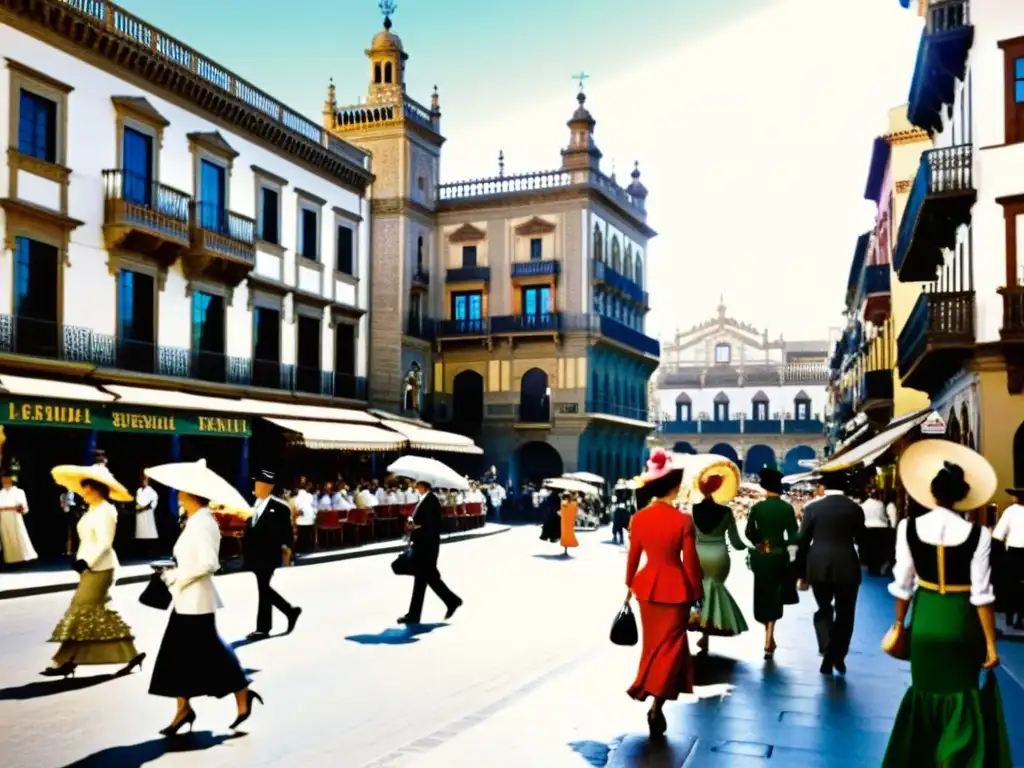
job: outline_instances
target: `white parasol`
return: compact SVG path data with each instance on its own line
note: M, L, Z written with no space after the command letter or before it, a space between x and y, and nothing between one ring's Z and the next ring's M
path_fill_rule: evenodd
M431 458L407 455L401 457L387 467L387 471L394 475L407 478L417 482L424 482L435 488L460 491L464 491L470 489L468 481L444 463Z
M600 492L597 488L590 484L581 480L564 476L566 477L552 478L544 481L544 487L550 488L556 490L579 493L596 496L600 496Z
M578 472L568 473L562 476L567 479L571 479L581 481L589 484L603 486L605 483L605 478L589 472L580 471Z
M143 471L147 477L167 487L209 500L212 505L220 506L230 510L244 511L250 509L250 504L232 484L207 467L205 459L194 462L169 463L148 468Z

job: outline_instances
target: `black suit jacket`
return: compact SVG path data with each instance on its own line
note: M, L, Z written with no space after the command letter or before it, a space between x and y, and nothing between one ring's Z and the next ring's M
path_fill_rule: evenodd
M429 492L423 498L417 507L412 518L413 523L419 527L413 530L411 534L411 540L414 561L419 565L436 565L439 554L443 515L440 501L433 492Z
M271 496L257 522L254 517L250 519L245 531L243 542L244 562L245 567L251 570L272 570L282 565L283 547L291 547L293 537L290 507L283 500Z
M808 582L841 585L860 585L862 578L861 565L856 548L865 526L864 514L861 506L845 495L831 494L808 503L803 509L803 520L800 532L798 563Z

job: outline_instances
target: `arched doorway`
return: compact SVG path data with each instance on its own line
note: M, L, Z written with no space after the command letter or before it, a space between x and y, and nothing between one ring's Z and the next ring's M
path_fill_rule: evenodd
M483 422L484 410L484 380L480 374L472 370L465 370L455 376L453 382L452 415L453 421L461 430L471 434L478 431Z
M697 452L690 442L681 441L674 444L672 449L675 453L692 455L696 455Z
M737 452L734 447L726 443L717 443L710 449L709 453L725 457L732 461L738 466L742 465Z
M1018 428L1014 436L1013 445L1013 461L1014 483L1014 487L1024 487L1024 422Z
M808 471L808 467L801 466L800 461L811 461L817 458L816 452L811 447L804 445L800 445L791 449L786 453L785 458L784 465L782 469L784 475L790 475Z
M532 482L538 485L546 479L563 475L563 462L561 457L555 449L548 443L540 441L531 441L520 446L515 455L520 483Z
M764 468L777 466L777 461L774 449L769 446L762 444L757 444L749 447L743 467L745 473L749 475L754 475L759 474Z
M550 421L550 398L548 386L548 376L542 369L532 368L523 375L520 384L520 396L519 421L529 423L541 423Z

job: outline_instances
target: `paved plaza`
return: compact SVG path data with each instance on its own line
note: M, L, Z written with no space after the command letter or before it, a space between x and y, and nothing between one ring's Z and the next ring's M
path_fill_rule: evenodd
M280 592L306 609L295 634L237 648L267 706L257 708L244 734L233 737L226 727L234 717L233 701L197 700L196 734L169 741L156 734L173 716L173 703L146 695L150 670L116 681L84 668L76 680L50 681L38 676L54 647L44 643L71 595L65 592L0 601L0 755L8 768L57 768L61 766L300 766L355 768L585 768L589 766L715 767L796 766L804 768L878 765L894 713L908 679L907 667L878 652L878 641L891 619L891 602L880 579L864 583L847 680L821 678L810 624L810 596L779 624L779 649L774 665L761 661L759 626L737 639L713 641L713 657L698 669L699 701L669 705L670 738L660 748L647 743L643 706L624 695L634 673L638 650L614 647L606 636L623 591L624 550L607 543L608 530L580 534L581 547L566 561L531 528L516 528L506 533L443 547L440 566L446 580L467 602L448 624L441 621L444 606L429 596L421 631L401 631L393 623L407 605L411 580L391 575L388 554L279 571ZM1024 644L1003 641L1000 678L1017 761L1024 764ZM244 637L254 621L255 585L247 574L218 577L226 608L218 614L221 632L229 641ZM139 649L155 655L167 616L136 603L141 584L115 589L115 598L138 635ZM738 555L729 584L749 619L751 576Z

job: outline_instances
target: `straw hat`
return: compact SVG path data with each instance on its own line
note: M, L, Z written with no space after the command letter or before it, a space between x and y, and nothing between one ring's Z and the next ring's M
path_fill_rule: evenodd
M899 459L898 470L901 481L906 491L916 502L929 509L939 506L930 489L932 481L948 462L959 467L964 471L964 478L970 489L966 498L954 505L954 511L968 511L980 508L990 501L999 486L995 470L983 456L971 449L944 439L926 439L914 443L905 450Z
M741 480L740 470L734 462L722 456L713 454L701 454L687 457L685 464L692 486L690 499L694 503L700 502L708 494L717 504L727 504L734 499L737 494Z
M54 467L51 471L52 477L56 483L81 496L83 492L81 481L89 480L105 486L109 489L109 495L111 500L122 502L132 501L135 497L112 474L106 464L96 464L91 466L73 465L61 465Z
M208 468L205 459L194 462L171 463L144 469L146 476L163 485L199 497L207 499L213 504L232 510L246 510L251 506L232 484Z

